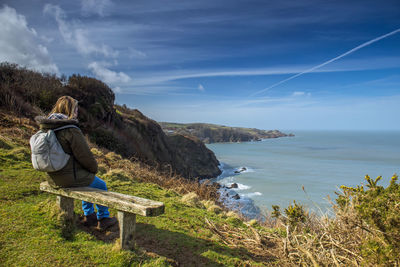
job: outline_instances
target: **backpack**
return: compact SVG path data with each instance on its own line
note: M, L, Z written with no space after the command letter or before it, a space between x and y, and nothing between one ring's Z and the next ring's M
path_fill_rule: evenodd
M70 155L64 152L54 132L57 131L68 128L80 128L74 125L67 125L57 128L46 131L40 130L30 138L31 156L32 164L35 169L40 171L49 172L54 172L62 169L67 163L70 157Z

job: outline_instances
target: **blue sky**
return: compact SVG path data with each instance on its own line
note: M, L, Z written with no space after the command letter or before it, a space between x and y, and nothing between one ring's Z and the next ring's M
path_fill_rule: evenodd
M117 103L141 110L146 115L158 121L185 122L204 122L267 129L299 129L400 130L399 116L400 92L400 1L303 1L237 1L233 0L209 1L122 1L110 0L48 1L0 0L0 61L14 62L39 71L70 75L76 73L101 79L115 91Z

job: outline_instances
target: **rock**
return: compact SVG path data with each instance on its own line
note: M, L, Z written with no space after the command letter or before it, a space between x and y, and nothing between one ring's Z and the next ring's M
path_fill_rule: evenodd
M173 165L176 169L177 172L187 178L210 178L215 177L221 174L221 170L219 168L219 162L213 152L206 147L204 143L197 138L192 136L184 136L176 133L175 135L167 136L168 143L173 156Z
M238 184L236 183L235 183L231 184L232 185L228 188L231 189L238 188Z
M234 171L234 173L238 173L236 174L243 172L247 170L247 168L246 167L242 167L241 169Z
M221 184L214 182L212 185L216 187L218 189L222 188L221 187Z
M240 197L239 194L237 194L232 197L232 198L237 200L241 198Z

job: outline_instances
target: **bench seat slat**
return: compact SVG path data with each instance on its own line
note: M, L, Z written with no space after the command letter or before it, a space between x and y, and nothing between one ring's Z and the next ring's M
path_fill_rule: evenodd
M40 184L40 189L47 192L63 196L86 201L117 209L118 210L136 214L144 216L157 216L164 213L165 206L162 202L155 201L133 196L123 194L114 192L106 191L94 188L86 187L60 188L55 188L49 185L47 181Z

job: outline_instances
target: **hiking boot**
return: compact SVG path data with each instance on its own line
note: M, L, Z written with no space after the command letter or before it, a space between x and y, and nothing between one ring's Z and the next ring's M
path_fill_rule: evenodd
M96 226L98 224L97 217L97 216L95 212L87 216L84 216L83 221L82 219L82 224L87 227Z
M97 226L99 230L103 231L109 228L119 222L117 220L115 217L106 217L108 218L103 218L99 220L98 219L98 224Z

